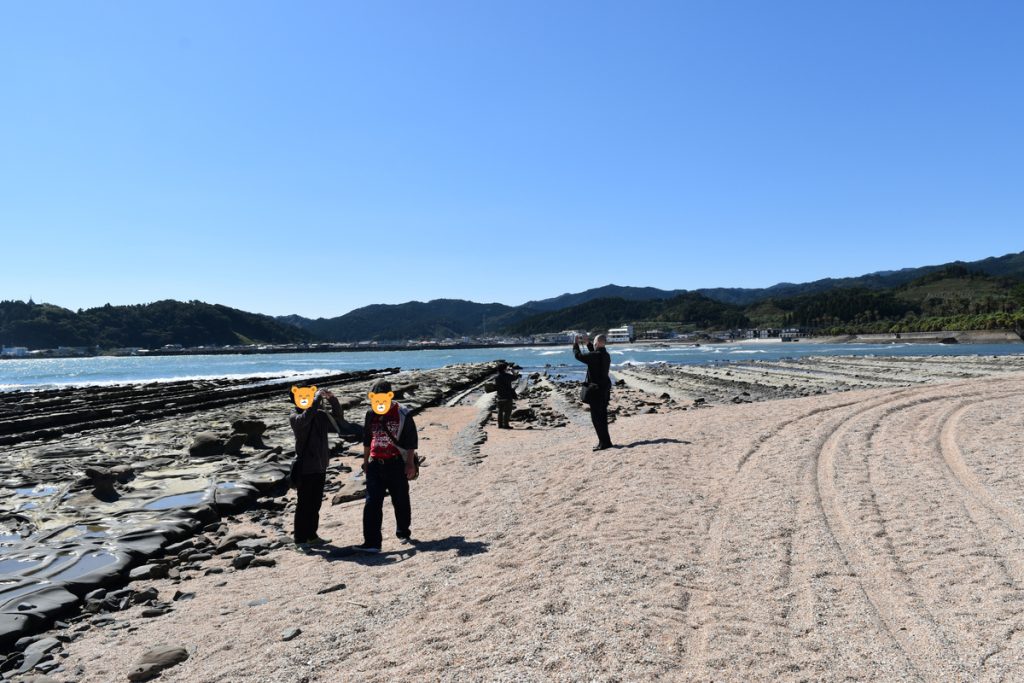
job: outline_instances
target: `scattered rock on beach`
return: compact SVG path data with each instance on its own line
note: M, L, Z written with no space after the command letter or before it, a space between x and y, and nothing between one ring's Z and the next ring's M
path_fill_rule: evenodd
M165 670L187 660L189 656L188 652L182 647L161 645L150 649L141 657L136 667L128 676L128 681L147 681L155 677Z
M281 640L286 642L291 640L301 634L301 629L292 627L284 630L281 634Z
M194 438L188 450L190 456L199 458L210 457L223 454L225 451L225 445L223 440L215 434L211 432L199 432Z

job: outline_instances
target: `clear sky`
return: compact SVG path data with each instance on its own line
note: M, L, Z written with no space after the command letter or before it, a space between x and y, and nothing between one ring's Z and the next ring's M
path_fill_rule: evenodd
M607 284L685 288L768 285L999 255L1024 248L1024 2L676 0L664 2L455 1L323 2L75 2L0 2L0 299L33 299L70 307L196 299L264 313L331 317L363 305L445 297L513 304Z

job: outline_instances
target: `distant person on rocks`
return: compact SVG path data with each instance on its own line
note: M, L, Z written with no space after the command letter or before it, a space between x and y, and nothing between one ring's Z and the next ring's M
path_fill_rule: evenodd
M609 372L611 361L610 356L606 348L606 336L602 334L596 336L592 344L585 334L574 338L573 351L575 358L587 365L586 383L596 385L597 389L592 398L588 398L592 422L599 441L594 451L604 450L613 446L608 429L608 405L610 401L611 383ZM581 340L587 347L587 352L580 351Z
M318 536L319 517L330 456L328 437L330 431L338 432L338 423L343 421L341 407L337 398L327 389L317 391L315 387L292 387L293 399L296 405L290 419L296 442L295 449L298 460L296 488L297 492L293 537L296 548L305 553L310 546L322 546L330 541ZM330 414L323 409L324 397L330 405Z
M510 419L514 406L514 402L518 397L513 385L518 376L508 371L507 363L498 363L495 381L497 389L497 399L498 427L502 429L512 429Z
M411 532L411 506L408 481L418 476L416 453L418 442L417 429L409 410L393 400L394 396L390 382L379 378L369 392L371 407L366 413L364 425L364 457L363 468L366 479L366 495L363 514L363 544L354 547L359 551L370 553L380 552L382 541L383 503L386 494L390 494L396 522L396 535L402 543L413 543Z

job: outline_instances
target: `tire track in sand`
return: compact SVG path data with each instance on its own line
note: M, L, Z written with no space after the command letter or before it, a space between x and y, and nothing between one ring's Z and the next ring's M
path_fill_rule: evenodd
M846 442L867 417L874 417L868 427L865 443L869 444L883 422L898 413L923 404L950 401L958 402L986 394L950 395L948 386L941 387L942 395L919 397L906 403L897 400L860 412L845 422L829 436L822 448L816 464L817 493L823 517L846 563L854 575L863 594L878 615L885 629L911 661L918 674L927 680L960 680L972 669L969 655L961 650L924 603L901 564L890 540L884 529L879 533L863 533L857 530L857 523L845 509L838 487L837 460L856 450ZM965 410L967 406L956 406L951 413ZM947 415L943 415L939 423L947 424ZM863 452L870 454L870 447Z
M793 536L799 500L767 501L760 511L751 513L752 496L763 490L766 473L759 471L758 460L763 451L779 442L784 453L778 457L784 467L788 464L792 471L783 476L787 478L768 484L780 488L800 480L799 471L810 466L823 444L840 426L860 413L897 401L913 389L905 389L881 398L852 401L813 409L775 425L764 434L739 458L735 472L722 487L722 495L709 522L701 552L702 568L684 587L696 593L697 599L691 601L688 619L692 632L686 646L688 677L699 678L702 669L713 679L719 679L721 671L734 663L708 658L715 648L712 641L719 637L736 637L759 641L764 648L771 641L775 650L790 637L786 624L792 605ZM824 415L853 408L854 415L842 415L826 422L825 431L812 440L805 439L808 432L821 431L806 423L818 421ZM774 608L762 613L760 622L747 616L752 604L774 602ZM764 522L779 514L784 508L789 513L784 520L764 526ZM765 534L751 538L751 529ZM765 577L774 578L768 585L762 584ZM799 452L793 452L793 444L800 443ZM754 556L735 557L745 551Z

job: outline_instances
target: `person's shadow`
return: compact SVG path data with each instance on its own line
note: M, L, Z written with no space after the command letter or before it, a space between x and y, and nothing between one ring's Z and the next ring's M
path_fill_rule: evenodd
M628 449L626 448L634 448L643 446L647 446L667 444L671 444L692 445L692 442L688 441L671 438L659 438L661 439L656 439L637 441L630 444L620 445L616 448Z
M488 552L489 543L479 541L468 541L462 536L450 536L443 539L428 541L415 540L410 544L395 550L384 551L374 554L361 552L352 546L339 547L330 544L311 549L311 554L316 554L329 561L345 561L367 566L376 566L408 560L420 552L440 552L455 550L458 557L468 557Z

